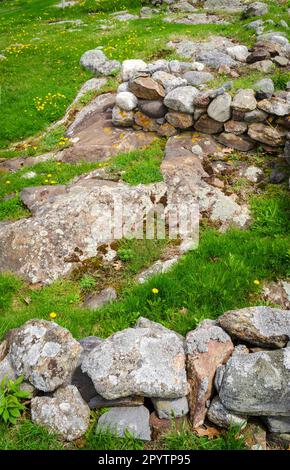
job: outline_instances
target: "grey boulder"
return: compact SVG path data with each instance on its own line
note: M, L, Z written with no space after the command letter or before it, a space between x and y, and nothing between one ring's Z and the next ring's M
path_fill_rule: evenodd
M164 100L165 106L176 111L192 114L194 111L194 106L193 102L194 98L198 94L198 90L191 86L186 86L184 87L180 87L176 88L167 94Z
M96 430L96 433L109 432L118 436L119 437L124 437L127 431L135 438L150 442L151 436L149 421L150 415L148 409L143 406L138 406L136 407L112 408L99 418Z
M97 48L92 50L86 51L82 56L80 60L81 65L85 68L96 74L104 75L108 76L118 72L121 66L120 62L113 60L109 60L106 56L100 49Z
M225 122L230 119L231 115L231 107L232 99L230 95L231 94L225 93L224 94L217 96L210 104L207 110L209 117L219 122Z
M155 410L157 414L160 419L171 419L180 417L184 416L188 414L189 410L188 402L186 397L183 397L175 399L165 399L153 398L152 400Z
M212 401L210 405L209 409L207 413L207 418L214 424L220 427L224 428L228 428L232 426L236 426L242 429L247 425L247 417L243 417L235 414L226 409L220 401L219 397L215 397Z

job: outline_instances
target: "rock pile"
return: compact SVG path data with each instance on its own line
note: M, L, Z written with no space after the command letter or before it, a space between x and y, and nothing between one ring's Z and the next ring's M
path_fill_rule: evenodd
M31 415L32 421L60 434L68 442L84 435L89 425L90 409L105 407L109 409L98 420L97 431L111 431L122 437L127 429L136 437L148 441L171 429L173 419L177 426L187 423L194 431L208 421L219 427L226 428L233 424L245 428L250 418L260 419L268 429L269 439L289 439L290 429L290 349L287 345L290 337L290 311L261 306L226 312L217 321L205 320L195 329L187 334L185 338L157 323L141 317L134 327L123 330L106 339L89 337L77 342L68 331L54 323L41 320L31 320L19 328L9 332L1 344L0 381L6 373L13 379L21 374L32 388L34 396L31 401Z

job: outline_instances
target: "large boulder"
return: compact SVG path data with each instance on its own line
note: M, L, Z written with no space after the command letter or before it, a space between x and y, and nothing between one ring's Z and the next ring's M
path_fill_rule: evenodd
M30 320L21 327L13 331L10 340L10 358L17 375L21 375L39 390L46 392L52 392L67 381L75 368L82 349L81 345L74 339L69 331L52 322L41 320Z
M82 364L82 370L90 376L98 393L107 399L112 399L134 395L165 398L178 398L187 395L187 384L185 366L185 356L182 339L175 333L163 327L157 328L152 324L144 327L129 328L113 335L106 340L97 348L92 351Z
M150 415L148 409L143 406L133 407L113 408L101 415L97 424L96 432L109 432L118 436L119 437L125 437L128 431L134 438L146 441L150 441L151 438L151 434L149 422Z
M227 312L218 319L218 324L232 336L240 340L254 345L278 348L284 347L287 343L290 337L290 311L263 306L256 306Z
M242 354L234 355L228 362L224 373L219 396L222 403L226 408L238 414L245 414L257 416L273 416L280 415L285 416L289 415L290 385L290 347L273 351L264 351L248 354Z
M121 66L120 62L113 60L109 60L103 52L103 51L97 48L88 51L83 54L80 60L81 65L85 68L96 74L107 75L106 76L115 74L120 68Z
M214 378L218 366L226 362L229 358L234 348L232 341L228 334L213 321L209 320L205 320L194 330L189 333L186 337L186 350L188 355L187 364L188 379L190 385L189 406L193 427L196 428L203 424L207 411L207 403L211 396L213 390Z
M89 422L90 410L87 404L85 403L75 386L67 386L57 390L52 397L46 396L34 397L31 402L31 413L32 421L38 425L47 427L52 432L60 434L65 441L71 441L79 438L83 436L89 427Z

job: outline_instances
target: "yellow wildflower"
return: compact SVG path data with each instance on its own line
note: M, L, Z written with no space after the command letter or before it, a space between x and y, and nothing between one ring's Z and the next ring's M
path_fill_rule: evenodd
M57 317L57 313L55 312L51 312L49 315L50 318L52 319L56 319Z
M153 288L152 291L153 294L156 295L160 292L159 291L157 288Z
M256 279L256 280L253 281L255 285L260 285L260 281Z

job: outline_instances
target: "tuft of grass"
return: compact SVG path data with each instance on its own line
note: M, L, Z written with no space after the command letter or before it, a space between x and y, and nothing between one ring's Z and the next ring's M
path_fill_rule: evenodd
M29 418L27 418L22 420L13 427L0 423L0 450L7 450L64 450L64 446L60 440L58 435L50 432L45 428L32 423Z

